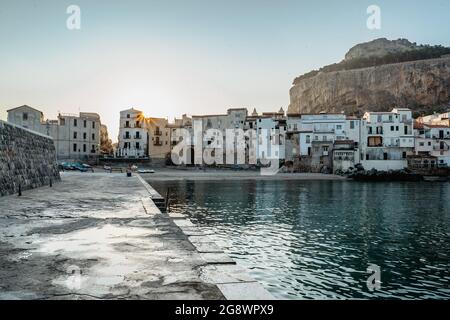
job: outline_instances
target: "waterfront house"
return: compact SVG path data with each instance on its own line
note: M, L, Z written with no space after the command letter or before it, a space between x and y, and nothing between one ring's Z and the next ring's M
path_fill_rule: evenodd
M248 113L246 108L229 108L226 114L206 115L196 115L192 116L194 130L197 124L201 125L201 135L202 141L197 141L196 132L193 133L192 142L195 143L199 143L197 150L202 150L202 153L196 152L195 155L195 162L199 164L204 163L203 150L211 157L215 159L215 164L223 165L224 163L231 164L225 159L235 159L236 151L236 141L229 142L234 148L224 148L227 145L226 134L227 129L238 129L243 130Z
M284 160L285 156L286 130L287 124L284 110L282 108L277 112L263 112L256 120L255 126L257 138L256 145L256 150L257 158L263 165L267 164L269 160L275 159L280 160Z
M368 112L364 114L362 124L360 149L361 155L361 162L366 170L374 169L381 170L399 170L407 167L407 156L414 154L414 138L412 113L410 109L402 108L397 108L389 112Z
M359 159L359 152L357 148L356 142L352 140L335 140L333 146L333 154L332 159L333 171L334 173L338 171L344 172L350 169L350 168L354 168L356 164L360 162Z
M430 156L437 158L437 166L450 166L450 126L431 124L416 122L414 126L415 140L415 155Z

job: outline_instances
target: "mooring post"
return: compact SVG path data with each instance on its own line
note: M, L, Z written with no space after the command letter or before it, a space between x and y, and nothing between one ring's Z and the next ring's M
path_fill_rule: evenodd
M168 212L169 212L169 207L170 203L169 205L170 198L169 200L170 196L170 188L171 187L167 188L166 192L165 203L165 211Z
M50 177L49 185L51 189L52 187L52 179Z
M18 195L19 197L22 196L21 184L19 184L18 191Z

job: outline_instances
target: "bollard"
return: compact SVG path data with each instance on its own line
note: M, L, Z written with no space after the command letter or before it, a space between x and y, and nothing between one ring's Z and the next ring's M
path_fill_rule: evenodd
M51 189L52 187L52 179L50 177L49 185Z
M22 196L21 184L19 184L18 193L19 198L21 196Z

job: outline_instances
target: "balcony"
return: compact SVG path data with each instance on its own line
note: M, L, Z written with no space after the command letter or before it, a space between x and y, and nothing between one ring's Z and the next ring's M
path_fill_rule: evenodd
M162 131L158 130L155 130L154 133L155 136L161 136L162 135Z
M128 140L126 139L131 139L131 136L129 135L123 135L123 139Z
M135 134L134 139L140 139L143 137L140 135L136 135Z
M153 144L155 146L162 146L162 142L160 141L154 141Z

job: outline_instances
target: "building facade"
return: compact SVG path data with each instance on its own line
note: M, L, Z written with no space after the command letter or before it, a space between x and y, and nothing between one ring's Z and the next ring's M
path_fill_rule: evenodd
M374 169L387 171L388 170L399 170L407 167L407 157L414 154L414 138L412 113L410 109L394 109L390 112L367 112L363 117L361 135L360 154L361 152L361 162L366 170Z
M119 134L118 139L118 146L116 152L116 157L131 158L148 158L149 152L149 135L146 121L143 111L132 108L120 112Z
M8 122L15 124L52 137L54 141L57 154L58 160L85 160L98 158L100 154L100 137L101 123L100 116L95 113L80 112L78 115L72 114L59 114L56 120L45 120L42 112L29 106L24 105L20 107L8 110Z

